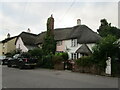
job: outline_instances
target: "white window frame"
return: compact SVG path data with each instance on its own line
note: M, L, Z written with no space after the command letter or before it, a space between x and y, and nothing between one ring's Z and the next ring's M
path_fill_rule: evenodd
M79 54L77 53L71 53L71 58L72 60L77 59L79 58Z
M78 46L77 41L77 39L72 39L71 42L71 47L75 47Z

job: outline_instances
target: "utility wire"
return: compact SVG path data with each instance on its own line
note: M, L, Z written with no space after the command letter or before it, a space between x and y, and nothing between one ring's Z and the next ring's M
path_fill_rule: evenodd
M21 23L25 22L25 15L26 17L25 12L27 11L28 1L26 1L23 7L23 11L22 11L21 15L20 19L21 17L20 22ZM22 25L22 27L25 27L25 26ZM21 26L19 26L20 27L21 29Z
M73 0L73 1L69 7L64 14L61 19L59 19L59 22L61 22L73 6L74 5L76 0ZM60 24L60 23L59 23Z

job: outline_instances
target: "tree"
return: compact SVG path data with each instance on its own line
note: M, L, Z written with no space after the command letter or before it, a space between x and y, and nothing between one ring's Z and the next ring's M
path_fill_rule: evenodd
M106 19L103 19L99 22L101 22L101 24L98 30L97 30L100 35L100 36L105 37L108 35L112 35L118 37L116 38L120 38L120 29L119 29L116 27L111 26L111 23L108 23Z
M56 48L56 43L54 39L54 18L52 16L52 14L50 18L48 18L47 23L47 32L45 37L44 40L42 47L43 50L45 55L47 55L51 53L51 54L55 54Z
M56 48L56 43L53 36L46 36L44 39L44 41L42 47L44 54L46 55L51 54L49 53L55 54Z
M47 32L45 37L44 40L42 47L42 48L44 55L42 59L43 59L43 67L49 68L53 68L53 63L52 58L55 53L56 49L56 41L54 39L54 19L52 15L50 15L52 16L48 18L47 23Z
M28 51L32 57L42 58L43 53L42 49L38 48L35 48L35 49Z
M108 36L101 39L93 49L93 60L95 61L92 61L100 66L100 67L105 68L106 64L107 57L111 57L112 58L116 57L116 55L119 49L119 45L116 43L115 43L117 39L115 36L109 35Z

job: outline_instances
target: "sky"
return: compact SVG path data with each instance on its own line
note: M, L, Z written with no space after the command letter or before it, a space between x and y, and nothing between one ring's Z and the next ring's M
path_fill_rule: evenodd
M58 1L52 0L51 2L48 0L40 0L42 1L34 0L35 1L26 0L22 1L18 0L13 1L15 0L9 2L8 0L1 0L0 3L0 41L6 38L8 33L10 33L11 37L14 36L19 35L21 32L26 31L27 33L27 29L30 28L31 32L31 33L38 34L46 30L47 17L48 19L52 13L55 21L54 24L55 25L54 28L59 28L72 27L77 25L77 19L81 19L81 24L86 25L94 31L96 32L100 25L100 20L105 18L113 26L119 27L118 26L118 2L114 0L104 1L99 1L91 0L91 2L90 2L87 0L82 1L78 0L70 0L66 1L64 0Z

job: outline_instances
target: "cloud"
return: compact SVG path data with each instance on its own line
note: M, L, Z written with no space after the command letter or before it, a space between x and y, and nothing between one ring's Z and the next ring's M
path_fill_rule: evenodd
M54 0L1 0L0 2L29 2L27 1L32 2L72 2L74 0L56 0L58 1ZM75 0L78 2L118 2L120 0Z
M23 26L19 26L21 25L17 23L14 19L15 18L9 17L10 16L3 14L5 13L0 12L0 35L1 39L0 37L1 40L5 38L6 38L7 34L10 33L12 37L13 36L19 33L20 33L20 29L21 29L25 28Z
M101 19L105 18L115 26L117 26L117 14L118 16L117 12L118 10L117 3L103 2L81 2L74 2L73 4L73 0L70 2L45 2L29 2L11 3L6 3L8 2L2 3L3 7L0 7L0 25L1 23L0 30L0 37L5 37L9 31L9 34L10 32L12 36L20 34L23 31L27 31L27 28L30 28L32 32L37 34L41 32L46 30L46 22L48 17L52 14L53 14L55 21L55 28L70 27L74 26L78 23L75 22L80 18L82 20L82 24L84 24L88 26L95 31L99 28L100 22ZM0 39L1 40L4 38ZM114 14L113 12L114 10Z

